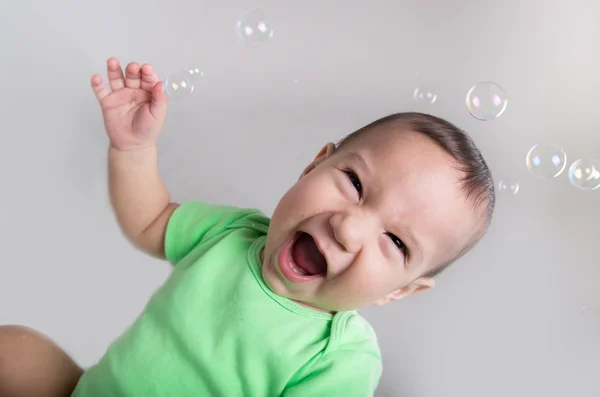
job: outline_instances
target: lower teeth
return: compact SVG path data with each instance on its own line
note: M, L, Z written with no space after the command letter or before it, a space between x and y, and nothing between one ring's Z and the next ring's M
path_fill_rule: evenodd
M304 271L304 270L297 266L293 263L291 263L291 267L294 272L300 275L308 275L308 273Z

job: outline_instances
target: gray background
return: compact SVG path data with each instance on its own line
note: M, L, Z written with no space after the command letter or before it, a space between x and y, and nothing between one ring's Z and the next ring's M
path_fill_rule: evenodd
M571 161L582 156L600 156L600 121L598 117L600 78L599 1L262 1L134 1L98 0L0 1L0 103L2 126L0 148L0 324L19 323L39 329L61 344L83 367L95 363L111 341L129 325L170 272L169 266L135 251L120 234L107 199L106 140L100 111L88 83L93 72L105 73L106 58L152 63L162 78L179 68L198 67L206 72L193 97L172 104L160 145L160 169L175 201L197 199L263 209L269 215L280 198L323 145L393 111L420 110L444 117L466 129L481 147L497 179L516 178L522 186L517 196L500 195L494 224L483 243L441 277L435 290L388 306L363 310L379 334L386 367L377 396L490 396L598 396L597 378L600 371L600 267L599 250L600 192L582 192L571 187L565 174L551 181L532 177L524 164L528 149L539 141L560 143ZM474 120L465 110L464 97L470 86L483 79L500 83L509 95L508 109L500 119L485 123ZM247 48L235 40L234 20L260 5L275 29L273 41L263 48ZM434 106L416 106L411 93L422 82L434 87L439 97Z

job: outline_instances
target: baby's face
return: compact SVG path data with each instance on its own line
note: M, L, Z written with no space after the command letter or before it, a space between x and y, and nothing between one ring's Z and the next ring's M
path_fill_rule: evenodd
M280 201L272 217L263 256L263 275L267 284L276 293L309 307L327 311L353 310L374 304L383 304L432 287L434 281L420 276L458 253L474 234L479 222L479 217L461 189L462 172L455 170L452 157L422 135L412 132L385 134L384 128L402 128L388 126L360 136L337 150L329 143ZM306 268L311 275L297 268Z

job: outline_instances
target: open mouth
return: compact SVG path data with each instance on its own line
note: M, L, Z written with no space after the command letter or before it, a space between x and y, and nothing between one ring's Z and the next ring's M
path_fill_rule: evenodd
M280 252L279 265L281 270L285 277L294 282L305 282L325 277L327 270L327 263L325 258L318 248L312 236L304 232L298 232L286 247Z
M327 263L325 258L319 250L312 236L304 232L300 232L296 239L292 247L292 257L297 267L306 275L324 274L327 270Z

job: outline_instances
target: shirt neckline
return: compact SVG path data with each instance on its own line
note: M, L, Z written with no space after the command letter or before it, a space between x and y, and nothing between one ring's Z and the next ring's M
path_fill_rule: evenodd
M286 309L295 313L306 317L310 317L315 319L332 320L335 314L314 310L301 305L287 298L274 293L265 282L262 275L262 264L260 260L260 253L266 242L266 235L262 235L257 239L253 243L248 250L247 259L250 268L256 280L264 292L272 299Z

